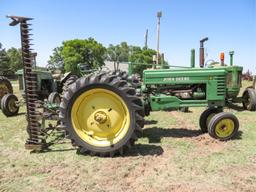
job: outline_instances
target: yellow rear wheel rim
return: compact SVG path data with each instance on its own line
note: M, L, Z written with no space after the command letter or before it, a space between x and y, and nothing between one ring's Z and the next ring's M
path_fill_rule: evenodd
M216 125L216 127L215 131L217 136L221 138L224 138L230 136L233 132L235 128L235 126L234 121L233 121L230 119L224 119L220 120Z
M75 101L72 107L71 112L72 125L75 131L82 140L91 145L98 147L105 147L110 146L117 143L124 138L129 129L130 125L130 116L128 108L126 104L122 98L118 95L112 91L106 89L100 88L95 88L87 91L81 94Z

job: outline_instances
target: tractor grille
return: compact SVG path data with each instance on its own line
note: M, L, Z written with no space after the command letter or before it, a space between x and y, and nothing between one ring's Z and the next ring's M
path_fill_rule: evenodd
M242 71L238 72L238 80L237 78L238 82L237 82L240 88L241 86L242 88Z
M217 81L217 96L225 96L226 90L226 81L225 76L215 76L214 79L215 80Z
M230 71L227 75L227 82L226 80L227 84L227 87L230 88L232 87L232 74Z

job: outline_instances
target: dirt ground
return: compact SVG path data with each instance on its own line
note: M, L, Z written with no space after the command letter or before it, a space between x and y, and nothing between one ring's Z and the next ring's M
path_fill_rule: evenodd
M67 139L51 146L51 150L43 153L31 153L23 148L26 137L26 121L23 113L26 109L22 108L19 117L6 118L0 113L0 192L27 191L53 192L62 191L68 192L75 191L104 192L121 192L125 191L132 192L157 192L168 191L181 192L192 191L207 192L245 191L252 192L256 191L256 113L245 111L233 111L240 120L240 130L236 138L227 142L221 142L213 139L207 134L201 134L199 129L198 120L203 108L190 108L189 114L175 111L169 112L153 112L146 120L143 136L128 153L121 157L107 158L92 157L78 154Z

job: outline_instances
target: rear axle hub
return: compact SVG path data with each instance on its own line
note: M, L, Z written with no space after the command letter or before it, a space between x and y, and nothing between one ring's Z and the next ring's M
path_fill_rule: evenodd
M107 120L108 118L107 114L103 111L99 111L95 113L94 118L96 122L100 124L104 124Z

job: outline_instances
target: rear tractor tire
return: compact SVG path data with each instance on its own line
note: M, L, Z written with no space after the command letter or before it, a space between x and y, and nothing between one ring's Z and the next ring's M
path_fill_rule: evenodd
M209 135L214 138L222 141L226 141L231 139L232 138L238 133L239 126L239 122L236 116L231 113L224 112L216 114L211 120L210 120L208 128Z
M127 80L128 78L128 73L126 71L122 71L120 70L118 71L110 71L110 73L109 74L118 76L118 78L119 76L121 80Z
M18 99L15 95L11 94L8 94L4 95L1 101L1 107L2 111L5 116L9 117L17 115L19 110L19 106L17 106Z
M200 128L202 132L203 133L207 133L208 131L208 127L209 123L213 116L223 111L222 110L222 109L214 107L211 107L207 109L201 114L199 121Z
M63 94L68 90L69 86L73 84L78 78L78 76L74 75L70 75L70 77L66 80L64 84L63 83L62 92Z
M0 103L1 101L1 100L4 96L5 95L9 93L10 94L14 93L13 92L13 89L11 83L6 77L0 76ZM1 110L1 105L0 108Z
M121 79L117 76L104 73L100 73L81 78L71 85L64 95L60 107L60 118L69 137L74 145L78 146L81 153L86 153L91 155L106 156L113 156L116 154L122 154L133 145L142 131L144 124L144 112L142 102L135 94L135 90L133 88L129 87L127 81Z
M256 90L252 88L247 88L244 92L242 97L243 99L243 103L242 101L244 109L251 111L256 111Z

